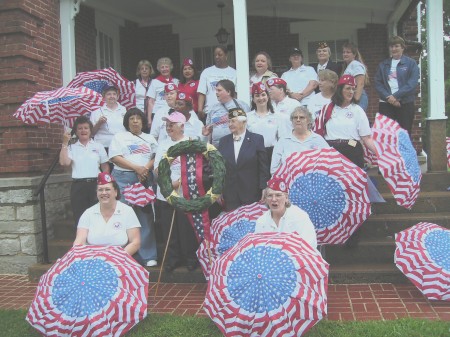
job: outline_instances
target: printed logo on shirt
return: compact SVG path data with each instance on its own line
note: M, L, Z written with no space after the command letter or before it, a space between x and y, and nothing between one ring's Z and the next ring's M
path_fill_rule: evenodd
M98 149L92 149L92 152L96 154L100 154L99 153Z
M228 118L227 114L222 115L224 116L218 117L212 117L212 119L211 120L213 125L216 126L226 124L228 124Z
M218 81L212 81L214 82L210 82L211 90L215 92L215 91Z
M353 113L350 111L349 110L346 114L346 117L350 119L353 117Z
M162 91L158 93L157 98L161 100L165 99L164 98L164 91Z
M193 83L190 83L190 87L194 87L195 86L195 82L191 82Z
M121 229L122 228L122 224L119 222L115 222L113 225L114 228L117 229Z
M136 145L134 144L132 145L128 145L128 149L130 152L130 154L148 154L151 152L150 149L147 144Z

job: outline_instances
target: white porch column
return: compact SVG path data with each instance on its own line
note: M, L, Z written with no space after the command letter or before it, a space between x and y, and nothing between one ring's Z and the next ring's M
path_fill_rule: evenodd
M443 37L443 0L426 0L427 40L428 46L427 50L428 56L428 119L446 119L445 112L445 95L444 74L443 70L444 62Z
M76 65L75 42L74 19L79 10L81 0L60 0L60 21L61 37L62 69L62 77L63 85L67 85L73 78L76 74Z
M249 104L249 63L248 38L247 19L246 0L233 0L234 24L235 34L236 71L237 69L237 93L239 99Z

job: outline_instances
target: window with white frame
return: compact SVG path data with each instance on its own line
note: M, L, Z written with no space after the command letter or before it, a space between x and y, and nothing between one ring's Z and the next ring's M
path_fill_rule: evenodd
M98 33L98 45L99 55L98 59L99 63L99 68L104 68L111 67L115 68L114 55L114 43L113 38L100 31Z
M95 20L97 35L97 66L99 69L111 67L120 72L121 68L120 51L120 37L119 28L122 23L120 18L113 17L100 11L96 11Z

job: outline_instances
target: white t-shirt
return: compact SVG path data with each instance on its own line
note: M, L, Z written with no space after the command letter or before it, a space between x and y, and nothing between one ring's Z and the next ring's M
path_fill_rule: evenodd
M126 112L126 108L117 102L118 105L116 109L114 110L109 109L106 105L94 111L90 116L90 120L93 124L95 126L101 117L104 116L107 118L107 122L101 125L94 137L95 141L100 143L106 148L108 148L112 139L114 135L118 133L126 130L123 125L123 119Z
M400 60L399 58L398 60L392 59L391 62L391 66L388 78L388 83L391 89L391 93L393 94L397 92L399 89L397 77L397 65L399 64Z
M287 84L289 90L295 93L302 92L306 88L310 81L314 81L318 82L318 76L316 72L313 67L303 65L296 69L291 69L287 71L282 74L281 78L285 80ZM313 90L308 96L304 97L301 101L301 105L307 105L310 98L315 94Z
M115 135L109 147L109 157L110 159L116 156L122 156L129 161L140 166L146 165L150 160L152 155L156 153L157 143L153 136L143 133L137 136L128 131ZM129 171L129 169L122 168L116 164L114 169L125 171Z
M352 60L347 66L344 72L344 76L346 74L352 75L351 76L355 77L359 75L365 75L366 73L366 67L360 62L356 60Z
M168 109L169 107L165 99L164 94L165 94L164 89L166 82L161 81L157 78L153 79L148 90L147 95L149 97L155 99L155 103L154 104L152 113L156 114L160 109ZM178 79L174 78L173 77L171 82L177 85L178 85L179 81Z
M313 224L310 219L309 215L305 211L294 205L292 205L286 209L285 214L281 217L278 227L273 220L270 209L263 214L256 222L255 229L255 233L274 232L286 232L290 233L294 232L298 233L300 237L310 244L313 248L317 248L317 235Z
M115 212L106 223L100 211L100 204L98 203L86 210L81 216L78 224L78 228L83 228L88 229L87 243L91 245L116 245L124 247L128 242L127 230L133 228L137 228L141 227L138 219L133 209L129 206L117 201Z
M265 147L270 147L274 146L278 139L283 136L290 133L292 130L292 124L290 120L287 115L278 113L270 113L270 112L263 116L258 115L255 110L253 110L247 114L247 129L254 133L261 134L264 138L264 143Z
M136 79L135 87L136 99L136 107L140 109L143 113L144 111L144 102L146 95L147 90L146 89L141 82L140 79Z
M215 66L212 66L205 69L201 74L198 87L197 92L206 95L204 110L207 114L211 107L218 102L216 95L216 86L218 81L222 80L227 79L231 81L236 85L237 78L237 74L235 69L231 67L223 68L219 68Z
M170 108L168 105L167 108L162 108L157 111L153 119L150 131L150 134L159 142L160 142L160 138L163 139L167 138L167 134L165 128L165 122L161 119L164 117L168 117Z
M321 110L323 106L331 102L331 98L326 98L322 95L321 91L313 96L312 97L309 101L308 104L307 109L312 113L313 119L317 119L317 118L320 114Z
M276 112L287 115L289 119L291 117L290 116L294 109L301 106L300 102L287 96L284 99L276 104L274 101L272 101L273 107L275 111Z
M72 161L71 165L72 169L72 179L92 178L96 178L100 172L99 168L100 164L108 162L108 157L105 150L104 146L98 143L91 139L85 146L78 141L68 147L68 156Z
M366 136L371 135L371 131L368 119L363 109L358 105L353 103L344 108L337 106L334 107L330 120L326 123L326 132L325 139L328 140L351 139L360 140L362 136Z

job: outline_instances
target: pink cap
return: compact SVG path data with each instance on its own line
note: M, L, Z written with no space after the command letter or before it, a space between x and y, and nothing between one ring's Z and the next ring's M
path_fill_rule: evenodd
M114 177L110 175L111 174L104 172L102 172L98 174L97 183L97 185L104 185L115 181Z
M164 90L166 93L176 90L178 90L178 88L176 84L171 82L166 84L165 83Z
M266 84L269 88L276 85L282 85L286 87L287 85L287 84L283 79L279 78L271 78L266 81Z
M256 83L254 83L251 88L251 93L252 95L256 94L260 94L266 91L267 89L264 83L260 82Z
M285 182L282 178L277 177L273 177L272 179L267 182L268 187L273 190L282 192L287 193L287 186Z
M166 117L162 117L162 120L165 121L169 121L173 123L183 123L183 125L186 121L186 120L185 116L182 113L175 111L168 116Z
M344 75L339 79L338 84L339 85L346 84L351 86L356 87L356 82L354 77L350 75Z
M194 63L192 59L188 58L185 58L183 61L183 66L189 66L194 67Z

